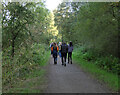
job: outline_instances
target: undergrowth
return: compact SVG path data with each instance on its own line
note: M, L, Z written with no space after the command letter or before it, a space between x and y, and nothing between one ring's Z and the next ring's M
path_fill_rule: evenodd
M23 47L21 47L21 50L17 52L16 53L13 59L11 59L11 58L8 52L9 52L9 51L7 48L8 51L3 52L3 57L2 61L3 59L2 66L2 81L3 89L3 93L10 89L10 88L14 88L15 84L20 81L25 80L28 78L25 76L28 76L32 74L33 75L32 73L39 69L39 72L42 68L43 65L44 67L46 62L49 58L48 49L46 48L47 46L43 44L33 44L32 46L26 49Z
M86 71L90 73L94 76L100 81L104 82L109 88L116 92L118 92L118 89L120 89L118 83L118 73L120 73L120 68L119 59L111 55L109 56L102 56L91 51L90 50L86 51L82 48L79 48L75 49L73 53L73 58L75 62L76 60L76 64L77 63Z

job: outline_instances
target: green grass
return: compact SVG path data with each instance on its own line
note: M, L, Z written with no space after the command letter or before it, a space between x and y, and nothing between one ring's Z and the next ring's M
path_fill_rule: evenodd
M45 81L43 80L45 80L44 76L45 74L45 70L41 69L42 70L37 69L39 70L36 70L30 74L31 75L26 76L26 80L20 81L13 87L15 88L11 88L8 93L41 93L43 89L42 90L42 85L43 85Z
M79 54L77 52L73 52L73 58L76 64L78 64L82 67L80 68L83 68L83 70L90 73L91 74L97 79L101 82L105 83L107 86L115 92L117 92L119 88L118 83L118 75L116 74L111 73L104 70L100 68L96 65L95 66L94 62L89 62L85 60L82 58L82 54L77 55Z
M30 73L24 76L24 78L18 82L16 83L18 84L14 84L14 87L10 89L8 89L10 90L6 92L9 93L42 93L43 91L46 87L46 83L47 81L45 77L46 73L46 70L43 68L46 66L50 56L49 52L48 51L45 55L45 59L43 60L42 61L40 65L39 63L39 66L34 70Z

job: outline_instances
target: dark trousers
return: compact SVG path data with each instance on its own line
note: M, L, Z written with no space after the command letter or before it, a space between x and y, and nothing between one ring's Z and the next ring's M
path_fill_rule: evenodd
M66 62L67 54L68 53L61 53L62 57L62 65L63 63L63 57L65 62Z
M68 52L68 63L69 63L70 58L72 62L72 52Z
M54 64L57 63L57 54L53 54L54 62Z

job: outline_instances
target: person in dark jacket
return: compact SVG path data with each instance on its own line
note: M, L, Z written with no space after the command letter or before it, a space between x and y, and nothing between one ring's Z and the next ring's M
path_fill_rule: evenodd
M68 64L70 61L71 58L71 65L72 63L72 57L73 45L71 41L70 42L68 46Z
M68 46L64 41L61 46L61 51L62 61L62 65L66 66L66 60L67 56ZM64 61L63 62L63 60L64 60Z

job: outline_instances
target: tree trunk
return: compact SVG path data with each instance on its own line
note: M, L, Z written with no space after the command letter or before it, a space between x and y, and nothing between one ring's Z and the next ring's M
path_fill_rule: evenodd
M14 57L14 53L15 41L15 40L13 36L12 43L12 59Z
M119 1L118 8L118 21L117 19L118 23L118 56L120 59L120 3Z

